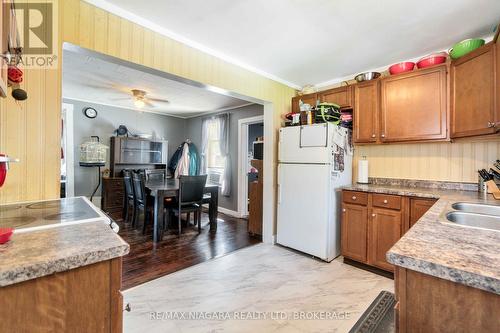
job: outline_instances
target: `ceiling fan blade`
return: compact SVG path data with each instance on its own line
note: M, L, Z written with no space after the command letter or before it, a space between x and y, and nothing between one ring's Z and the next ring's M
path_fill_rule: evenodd
M121 97L119 98L111 98L111 100L116 101L122 101L129 100L133 100L132 98L128 97Z
M145 105L149 106L150 107L155 107L155 105L148 100L146 98L144 101Z
M150 97L146 98L151 101L163 103L169 103L169 100L164 99L152 98L148 98Z

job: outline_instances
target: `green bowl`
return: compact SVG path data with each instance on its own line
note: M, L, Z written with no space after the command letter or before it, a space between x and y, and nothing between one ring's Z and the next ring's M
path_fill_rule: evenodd
M468 39L460 42L454 45L449 51L450 57L453 59L457 59L484 45L486 40L482 39Z

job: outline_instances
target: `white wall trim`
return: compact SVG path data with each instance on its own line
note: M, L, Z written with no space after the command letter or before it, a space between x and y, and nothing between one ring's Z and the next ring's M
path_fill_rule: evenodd
M274 107L272 103L264 103L264 139L267 144L264 144L264 159L263 163L264 167L263 190L263 235L262 239L264 243L274 244L274 236L276 233L276 192L277 188L276 184L277 164L277 155L275 149L277 147L278 137L278 128L280 125L280 114L274 114Z
M62 111L65 121L64 125L65 125L64 131L66 147L65 155L66 163L66 197L75 197L74 183L75 185L74 176L74 105L67 103L62 103Z
M83 0L86 2L97 7L144 27L184 44L237 66L259 75L281 83L295 89L300 89L300 86L257 68L234 58L222 52L213 49L200 43L187 38L137 15L104 0Z
M248 204L247 206L248 198L248 181L246 172L246 167L245 162L248 155L248 128L250 124L260 123L264 123L264 115L240 119L238 122L238 184L237 207L239 214L243 216L248 216Z
M230 216L238 218L244 218L245 216L236 211L224 208L224 207L219 206L218 209L219 212L224 214Z

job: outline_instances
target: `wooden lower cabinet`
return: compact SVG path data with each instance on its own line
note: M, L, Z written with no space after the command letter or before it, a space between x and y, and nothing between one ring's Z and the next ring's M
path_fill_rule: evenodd
M344 190L342 194L341 250L343 257L350 259L388 271L394 272L394 266L386 261L386 254L389 250L401 237L408 228L409 222L409 202L412 198L395 195ZM422 215L428 210L420 207L430 207L435 201L415 198L414 206L419 208ZM417 212L414 208L414 216L417 217Z
M365 206L353 204L343 203L342 208L342 221L341 244L341 251L343 256L362 262L367 262L367 245L366 238L367 240L368 217L368 208Z
M391 247L399 240L402 234L402 211L379 208L372 208L368 230L368 242L369 246L368 253L368 264L372 265L385 270L394 272L394 266L386 261L386 254Z
M409 227L408 229L412 227L434 204L437 200L435 199L410 198L410 206L409 223Z
M95 333L106 332L122 332L122 320L123 302L120 290L121 286L122 263L121 258L114 259L58 273L0 288L0 332L5 333L70 332L75 333L91 332Z
M500 308L500 296L492 293L447 280L403 268L397 266L395 275L396 301L395 315L397 332L402 333L437 333L500 332L500 322L499 318Z

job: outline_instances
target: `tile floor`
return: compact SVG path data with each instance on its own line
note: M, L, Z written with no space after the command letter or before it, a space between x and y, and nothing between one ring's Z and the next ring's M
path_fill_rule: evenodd
M124 314L124 332L132 333L161 332L344 332L348 331L381 290L393 291L393 280L344 264L339 257L331 263L325 263L281 247L264 244L258 244L171 274L127 290L124 294L124 303L131 303L132 311Z

